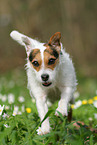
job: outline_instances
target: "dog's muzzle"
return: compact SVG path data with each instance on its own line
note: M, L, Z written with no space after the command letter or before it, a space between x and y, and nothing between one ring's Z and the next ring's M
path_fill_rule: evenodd
M47 74L43 74L42 73L41 78L43 82L42 85L46 87L50 86L52 83L48 81L49 77L49 75Z

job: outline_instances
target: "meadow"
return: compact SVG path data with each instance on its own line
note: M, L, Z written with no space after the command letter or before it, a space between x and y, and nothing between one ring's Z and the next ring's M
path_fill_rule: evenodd
M37 108L36 110L35 100L30 97L29 92L26 86L27 86L27 82L26 73L24 70L20 69L16 69L14 70L0 75L0 145L97 145L97 84L97 80L93 78L85 78L80 76L80 78L78 75L78 85L79 83L77 90L74 95L75 99L75 103L68 107L70 111L72 107L72 110L70 112L68 117L63 117L59 112L59 118L54 115L56 107L58 102L56 101L53 105L49 107L49 110L44 119L41 123L39 116L38 118ZM49 116L52 129L51 132L45 135L40 136L38 135L39 131L38 127L42 125L40 124Z

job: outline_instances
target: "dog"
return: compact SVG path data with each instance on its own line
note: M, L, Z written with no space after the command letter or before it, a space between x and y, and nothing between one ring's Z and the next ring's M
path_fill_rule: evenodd
M42 43L23 34L19 33L20 32L13 30L10 34L10 36L20 44L24 46L26 50L27 56L27 62L26 67L27 65L27 71L28 87L32 96L34 96L36 101L36 105L40 119L43 120L45 116L48 111L47 101L47 97L53 99L51 100L55 100L57 97L61 97L58 103L58 107L55 112L56 117L57 116L59 115L58 111L59 112L63 115L67 116L68 114L68 105L71 100L73 101L73 93L75 92L77 83L75 70L71 59L70 58L68 53L66 53L61 42L61 33L57 32L51 37L47 43ZM47 118L42 124L39 128L40 130L39 135L45 134L50 132L50 127L49 118Z

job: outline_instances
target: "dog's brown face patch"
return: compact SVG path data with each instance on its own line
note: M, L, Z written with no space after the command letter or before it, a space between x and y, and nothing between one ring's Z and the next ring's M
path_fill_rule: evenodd
M40 50L39 49L35 49L33 50L32 50L29 56L29 60L34 69L38 72L41 68L42 61L41 56Z
M54 70L55 67L59 60L59 51L55 48L51 46L47 45L46 44L46 49L44 51L44 60L45 68L49 68L53 70Z

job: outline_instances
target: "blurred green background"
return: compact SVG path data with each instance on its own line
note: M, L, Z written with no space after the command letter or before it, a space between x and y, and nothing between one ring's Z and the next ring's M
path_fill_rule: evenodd
M26 61L25 59L26 57L25 49L12 40L9 35L12 30L17 30L33 38L39 38L37 39L43 42L47 42L49 39L55 32L60 31L62 35L62 42L67 52L69 52L71 57L73 60L76 70L78 76L89 77L97 78L97 1L85 0L77 1L79 0L14 0L0 0L0 73L3 73L16 68L23 68Z

